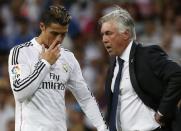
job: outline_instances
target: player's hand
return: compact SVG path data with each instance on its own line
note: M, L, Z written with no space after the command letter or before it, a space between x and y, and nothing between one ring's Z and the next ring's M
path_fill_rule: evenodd
M96 130L99 131L109 131L109 130L106 125L104 125L100 127Z
M103 129L97 131L109 131L109 129L105 128Z
M56 38L55 40L45 52L45 48L43 44L42 45L42 51L40 57L42 59L44 59L52 65L55 63L60 56L60 44L56 44L59 42Z

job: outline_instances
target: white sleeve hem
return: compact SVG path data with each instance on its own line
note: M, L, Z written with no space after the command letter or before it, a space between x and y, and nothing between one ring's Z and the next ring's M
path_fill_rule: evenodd
M50 67L51 66L49 62L44 59L41 59L41 61L45 63L47 67Z
M100 131L105 131L106 130L106 126L104 125L102 125L98 127L97 130Z

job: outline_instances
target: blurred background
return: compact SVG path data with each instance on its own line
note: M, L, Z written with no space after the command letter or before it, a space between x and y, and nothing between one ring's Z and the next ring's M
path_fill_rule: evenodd
M106 103L104 93L104 89L105 75L108 67L109 57L101 42L100 28L97 22L100 17L111 10L114 4L116 4L128 9L134 19L136 24L137 40L144 45L156 44L161 46L169 55L173 60L181 64L181 8L179 0L0 0L0 131L14 131L14 113L15 107L14 98L10 86L8 75L8 57L10 49L14 46L25 42L31 40L33 36L38 36L39 32L39 18L45 8L52 4L62 4L68 9L73 19L72 20L69 27L69 31L62 45L73 52L78 60L82 69L83 75L90 89L94 95L99 105L101 111L104 115L106 107ZM67 89L66 94L67 118L67 124L70 131L96 131L85 116L72 94Z

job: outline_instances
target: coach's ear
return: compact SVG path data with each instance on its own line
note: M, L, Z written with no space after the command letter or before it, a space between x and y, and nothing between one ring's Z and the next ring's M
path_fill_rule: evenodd
M45 24L42 22L40 22L40 27L41 31L44 31L45 29Z
M125 31L122 33L121 32L121 37L125 40L129 40L131 36L130 37L130 32L127 30Z

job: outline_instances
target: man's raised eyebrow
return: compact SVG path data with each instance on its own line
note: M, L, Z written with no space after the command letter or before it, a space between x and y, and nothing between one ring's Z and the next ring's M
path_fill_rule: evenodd
M101 35L107 34L112 32L110 31L104 31L106 32L101 32Z

